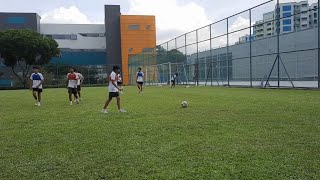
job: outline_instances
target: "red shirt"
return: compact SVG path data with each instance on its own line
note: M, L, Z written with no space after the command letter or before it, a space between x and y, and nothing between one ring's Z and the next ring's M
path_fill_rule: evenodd
M68 80L77 80L77 75L74 73L69 73L68 76Z

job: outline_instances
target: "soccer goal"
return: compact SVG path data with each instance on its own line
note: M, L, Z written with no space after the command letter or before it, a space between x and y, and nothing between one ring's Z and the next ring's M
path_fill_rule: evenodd
M145 70L145 79L146 85L155 86L169 85L171 80L171 77L178 71L179 63L164 63L162 64L161 64L146 66L144 72Z

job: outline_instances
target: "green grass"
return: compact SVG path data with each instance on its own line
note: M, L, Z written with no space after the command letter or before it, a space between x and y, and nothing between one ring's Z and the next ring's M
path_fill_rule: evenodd
M128 112L124 114L116 113L115 102L111 104L109 114L99 114L108 92L105 88L83 88L83 102L79 105L69 106L66 89L48 89L44 90L43 106L39 108L34 106L30 91L23 90L15 91L0 91L0 179L320 179L320 91L211 88L207 87L170 89L166 87L147 87L144 95L138 95L136 87L126 87L122 100L122 105ZM180 108L180 103L183 99L189 101L189 108L185 109Z

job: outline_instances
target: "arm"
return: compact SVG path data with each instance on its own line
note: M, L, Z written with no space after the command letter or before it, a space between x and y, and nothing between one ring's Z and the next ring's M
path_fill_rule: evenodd
M120 91L122 91L122 89L118 87L116 83L117 83L116 80L112 80L112 84Z
M37 86L38 89L44 82L44 78L42 74L39 76L41 77L41 81Z
M84 79L84 78L81 74L80 83L81 84L82 84Z

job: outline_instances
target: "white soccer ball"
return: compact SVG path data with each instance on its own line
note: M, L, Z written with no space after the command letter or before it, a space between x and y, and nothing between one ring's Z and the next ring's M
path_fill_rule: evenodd
M182 101L181 104L182 109L183 108L187 108L188 106L188 102L186 101Z

